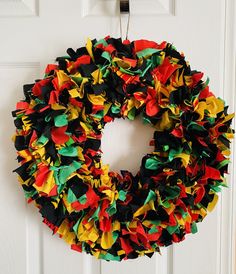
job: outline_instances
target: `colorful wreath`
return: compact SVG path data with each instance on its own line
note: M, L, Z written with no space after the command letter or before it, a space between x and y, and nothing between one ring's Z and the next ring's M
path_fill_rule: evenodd
M44 79L36 80L34 84L24 86L25 99L17 103L16 110L12 112L15 119L16 132L14 139L20 165L16 170L28 202L34 201L43 217L43 222L62 237L74 250L87 252L99 259L112 260L132 259L142 255L152 256L155 251L160 252L160 247L182 241L187 233L193 233L197 231L196 223L201 221L215 205L222 186L226 186L224 176L228 168L230 149L230 138L233 138L234 130L230 127L234 114L228 114L224 101L216 96L209 90L208 81L202 81L203 73L191 69L183 54L178 52L172 44L166 42L158 43L146 40L129 41L107 37L101 40L88 40L86 47L78 48L75 52L72 48L67 49L68 56L57 58L58 63L47 65ZM155 128L153 139L150 143L153 147L153 152L147 154L142 158L140 168L137 175L123 169L119 173L110 171L108 166L101 163L101 146L102 131L106 124L118 118L127 118L132 120L139 115L143 118L143 122Z

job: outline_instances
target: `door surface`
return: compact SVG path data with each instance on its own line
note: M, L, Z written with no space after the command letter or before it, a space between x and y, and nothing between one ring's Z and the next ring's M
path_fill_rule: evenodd
M108 35L120 37L118 0L0 0L0 99L0 218L0 274L109 274L113 273L136 274L150 273L163 274L235 274L235 217L236 213L235 158L233 154L227 179L229 188L223 190L216 208L198 226L199 233L187 236L185 241L162 250L162 255L156 254L150 259L146 257L120 263L99 261L88 255L75 252L60 239L52 234L48 227L43 224L41 216L33 205L26 205L21 187L12 171L17 165L15 150L11 141L14 130L13 120L11 114L17 100L23 99L22 84L33 83L35 79L43 77L43 71L47 63L53 63L57 56L63 56L68 47L76 48L84 45L87 38L101 38ZM129 40L145 38L159 42L165 40L174 44L179 51L183 51L192 68L203 71L210 79L211 90L217 95L224 98L230 105L230 112L235 111L235 24L234 19L235 11L234 0L132 0L129 33ZM104 153L104 161L111 164L112 169L128 168L133 171L137 171L141 154L147 152L149 139L152 133L149 129L144 128L140 121L135 121L135 125L125 121L117 121L105 129L102 146ZM132 143L131 139L139 130L139 139ZM123 149L116 147L121 138ZM129 160L128 154L132 154L133 162Z

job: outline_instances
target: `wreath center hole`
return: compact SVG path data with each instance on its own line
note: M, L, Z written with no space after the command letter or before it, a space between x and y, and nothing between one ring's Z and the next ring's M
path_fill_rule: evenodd
M113 122L107 123L103 131L103 136L101 142L101 150L103 151L101 159L103 164L109 164L111 172L112 171L120 172L120 170L127 170L131 172L135 175L139 170L143 156L149 153L153 152L154 147L149 145L151 140L153 139L153 135L155 130L152 126L148 124L143 124L142 117L136 117L135 120L131 121L127 119L117 119Z

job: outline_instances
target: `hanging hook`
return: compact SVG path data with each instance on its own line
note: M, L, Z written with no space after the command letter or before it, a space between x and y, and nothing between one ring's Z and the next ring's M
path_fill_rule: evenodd
M129 0L119 0L120 2L120 30L121 40L122 38L122 24L121 15L124 14L128 14L127 25L126 30L126 34L125 38L127 41L129 28L130 16L130 7Z
M120 13L129 13L129 0L120 0Z

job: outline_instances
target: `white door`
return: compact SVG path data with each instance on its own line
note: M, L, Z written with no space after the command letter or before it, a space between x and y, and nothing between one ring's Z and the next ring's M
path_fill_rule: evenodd
M22 190L12 170L17 166L15 150L11 141L14 130L13 120L10 113L15 107L15 102L23 98L22 85L26 83L33 83L34 79L43 77L43 71L47 63L52 63L57 56L63 56L68 47L77 48L84 45L87 38L101 38L108 35L120 37L117 0L0 0L0 88L1 92L0 123L0 274L7 274L108 274L112 273L141 274L145 273L172 274L234 274L235 268L236 201L235 170L235 153L232 157L228 179L229 189L224 189L217 206L198 226L199 233L187 236L184 242L162 249L163 256L156 254L150 259L146 257L119 263L99 261L90 256L73 251L60 239L52 234L48 227L42 223L42 219L34 205L27 205L24 199ZM235 110L235 15L235 0L132 0L129 33L130 40L144 38L159 42L165 40L174 44L179 51L183 51L192 68L203 71L210 79L210 86L216 95L224 98L230 105L230 113ZM130 163L123 151L116 149L116 135L129 127L121 136L125 140L123 145L128 152L138 159L147 148L143 146L149 139L149 133L141 135L140 140L135 142L135 146L140 146L143 150L131 150L129 138L143 127L138 121L136 129L127 122L117 121L105 131L103 145L104 159L111 164L112 169L125 167L135 171L138 167L138 161ZM109 149L114 149L115 156L109 155ZM110 137L112 144L108 144L108 133Z

